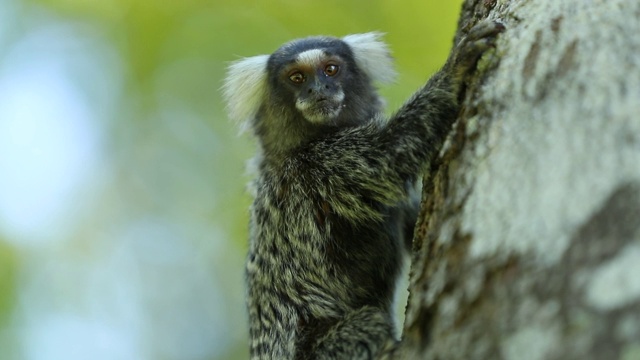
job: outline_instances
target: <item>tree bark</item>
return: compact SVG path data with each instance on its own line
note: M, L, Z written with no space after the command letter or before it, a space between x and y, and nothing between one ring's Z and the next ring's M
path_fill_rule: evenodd
M467 0L463 7L457 38L474 24L486 17L501 20L507 28L498 41L496 50L484 56L468 86L462 114L439 159L432 166L432 175L424 181L422 209L414 242L409 298L399 359L640 359L640 0Z

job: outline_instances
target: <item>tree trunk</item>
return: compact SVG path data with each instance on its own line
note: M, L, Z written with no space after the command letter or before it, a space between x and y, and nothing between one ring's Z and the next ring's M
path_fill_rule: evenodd
M432 166L432 176L424 181L422 209L414 241L410 289L400 359L640 359L640 0L467 0L463 8L457 37L485 16L502 21L506 26L495 51L484 56L468 86L463 113L440 158Z

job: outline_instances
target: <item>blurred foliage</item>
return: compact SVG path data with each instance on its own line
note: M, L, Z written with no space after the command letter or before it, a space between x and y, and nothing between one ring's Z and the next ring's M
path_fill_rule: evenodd
M4 43L17 42L30 31L61 23L73 30L54 35L76 37L76 43L62 39L56 54L70 58L63 72L92 106L102 154L88 185L68 200L78 203L64 220L71 229L61 233L61 245L21 248L15 241L3 241L4 233L0 217L0 348L3 322L27 321L33 305L43 313L59 311L85 313L131 311L121 304L129 302L151 323L143 330L152 333L130 346L150 358L246 358L246 327L243 315L242 258L247 242L249 196L245 190L244 163L255 152L250 138L237 136L237 130L226 118L219 89L228 63L241 57L269 53L293 38L319 34L339 36L375 30L385 32L400 74L396 84L381 89L393 111L443 63L450 48L462 0L449 1L333 0L212 0L156 1L142 0L6 0L17 16L11 19L11 34L0 41L0 56L5 53ZM174 323L185 313L186 319L225 319L223 323L197 325L198 343L210 343L226 334L224 348L204 356L196 351L189 357L172 354L183 339L191 339L190 324ZM139 298L119 298L118 306L111 304L111 290L121 291L141 287ZM51 46L44 44L44 53L33 52L33 59L47 57ZM15 305L21 291L40 300L25 297L24 303ZM28 349L30 338L18 342ZM130 326L124 320L112 326ZM133 327L133 334L145 332Z
M177 93L204 107L220 105L219 99L212 100L224 71L224 63L237 57L271 52L281 44L293 38L317 34L338 35L375 30L386 31L401 70L410 83L403 84L403 88L415 88L440 65L448 52L455 27L461 0L448 2L411 0L296 1L292 0L265 1L253 0L217 0L211 1L197 0L166 2L146 0L113 0L109 1L73 0L31 0L46 5L69 17L93 23L106 31L124 58L129 70L131 86L140 87L144 96L146 87L152 86L161 68L180 59L199 58L206 62L202 68L194 68L182 75L189 76L173 88Z
M17 277L18 257L14 249L7 244L2 242L0 237L0 328L8 322L12 310L16 300L16 285Z
M17 300L17 284L18 278L17 274L19 265L19 258L16 250L3 241L0 236L0 334L7 328L11 328L12 316ZM3 337L0 335L0 359L10 358L16 353L15 344L18 337L14 334L9 333Z

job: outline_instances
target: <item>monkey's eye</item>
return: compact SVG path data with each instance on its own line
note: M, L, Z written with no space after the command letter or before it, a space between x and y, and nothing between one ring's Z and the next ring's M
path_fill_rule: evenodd
M289 80L294 83L298 84L303 83L306 79L304 75L300 72L295 72L289 75Z
M325 67L324 72L327 76L333 76L337 74L339 70L339 66L334 64L330 64Z

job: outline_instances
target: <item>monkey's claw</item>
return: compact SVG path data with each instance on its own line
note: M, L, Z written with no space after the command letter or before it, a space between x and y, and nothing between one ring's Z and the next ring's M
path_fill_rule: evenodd
M499 34L505 30L505 26L501 23L491 20L486 20L479 23L472 27L466 37L467 39L471 41L486 38L490 38L495 39L495 35Z
M455 55L455 65L462 68L463 72L471 70L481 55L488 49L494 46L498 34L505 30L505 26L501 23L491 20L486 20L473 26L468 33L460 42L456 48Z

